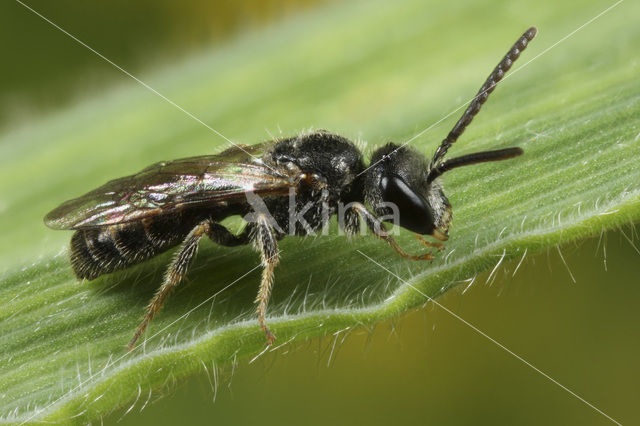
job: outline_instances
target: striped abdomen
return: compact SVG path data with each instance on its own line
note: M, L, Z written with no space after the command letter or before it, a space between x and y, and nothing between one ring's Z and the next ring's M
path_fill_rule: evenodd
M94 279L101 275L115 271L142 262L163 252L179 244L199 221L195 218L187 218L179 214L149 220L102 227L82 229L76 231L71 240L71 264L75 274L79 278Z

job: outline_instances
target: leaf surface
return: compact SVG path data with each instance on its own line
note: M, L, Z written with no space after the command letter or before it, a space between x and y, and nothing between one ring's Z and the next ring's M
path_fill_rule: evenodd
M502 54L529 25L536 24L541 32L450 153L454 155L518 145L526 154L514 160L459 169L443 178L455 214L449 241L433 263L405 261L371 235L348 242L340 235L284 240L269 316L278 345L378 322L421 305L479 273L522 258L527 253L599 233L640 218L640 97L638 47L640 28L632 21L640 12L638 3L625 2L550 50L545 50L608 6L592 0L577 10L569 4L495 2L494 8L438 5L409 0L366 7L360 3L327 5L178 63L139 78L236 142L257 143L280 131L289 136L312 126L376 145L391 140L402 142L429 127L412 145L429 156L462 111L458 111L431 129L431 125L471 98ZM128 354L125 347L161 279L170 253L128 270L83 283L74 279L65 253L70 233L50 231L42 223L42 217L59 203L159 160L218 152L226 143L205 127L134 82L125 83L71 107L0 135L0 265L5 271L0 284L0 414L6 423L43 420L89 422L173 379L203 370L203 365L222 365L262 352L265 338L256 323L253 302L259 280L259 260L250 247L220 248L205 240L185 283L171 297L137 350ZM423 249L408 232L397 238L410 251Z

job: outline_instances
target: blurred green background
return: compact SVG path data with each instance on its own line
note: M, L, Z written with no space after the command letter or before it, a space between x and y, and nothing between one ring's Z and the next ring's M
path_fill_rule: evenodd
M439 308L430 306L374 328L294 345L289 353L268 354L252 363L242 359L236 366L220 368L215 377L197 376L154 392L142 413L140 403L128 413L126 406L103 419L105 424L295 424L608 424L604 417ZM512 278L513 265L501 273L491 286L486 284L487 275L479 276L472 288L451 291L438 301L625 425L640 423L636 406L640 396L640 330L638 261L640 253L630 242L640 229L631 227L561 249L564 261L555 249L529 257ZM211 49L261 28L277 26L279 21L328 7L328 1L250 1L239 2L169 1L108 2L32 1L27 3L135 75L187 57L200 49ZM0 29L4 65L0 71L0 130L28 124L32 118L53 113L89 96L99 98L101 93L121 84L128 78L15 2L0 2ZM389 35L402 22L389 22ZM549 14L553 13L554 2L549 2Z

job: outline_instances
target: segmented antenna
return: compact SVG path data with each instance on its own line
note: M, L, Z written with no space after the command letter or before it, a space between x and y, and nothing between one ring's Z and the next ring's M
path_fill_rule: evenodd
M446 154L451 145L459 138L486 101L489 95L495 88L497 84L511 67L522 51L527 47L529 42L536 36L537 32L536 27L531 27L520 37L494 69L482 86L465 111L448 135L442 142L436 151L431 162L431 169L438 164L438 163Z
M485 162L500 161L516 157L523 154L523 150L518 147L512 147L498 150L478 152L450 159L440 163L431 169L427 178L427 185L444 173L455 168Z

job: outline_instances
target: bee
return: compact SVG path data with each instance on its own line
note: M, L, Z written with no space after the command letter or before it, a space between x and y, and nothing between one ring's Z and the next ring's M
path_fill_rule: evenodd
M348 236L357 233L362 221L374 235L387 243L403 258L415 260L432 260L434 255L430 251L416 255L408 254L388 232L384 223L394 217L398 225L414 233L425 246L442 248L441 242L428 242L422 236L430 235L439 241L447 241L452 210L439 179L442 174L458 167L513 158L524 153L519 147L479 152L445 160L448 149L458 140L495 87L536 34L536 27L530 27L515 43L491 73L465 111L430 159L408 146L389 143L375 150L367 167L359 149L347 138L325 131L318 131L250 146L237 145L220 153L156 163L133 175L113 180L82 196L65 202L45 216L44 221L49 228L75 231L71 239L70 258L72 268L77 278L92 280L100 276L138 264L176 246L181 245L168 267L162 284L150 302L142 321L128 345L131 350L174 288L181 282L196 254L200 239L205 236L221 246L253 245L259 253L263 270L256 300L258 321L270 346L276 339L267 326L266 313L274 279L274 271L279 261L278 241L288 234L299 235L312 234L326 224L326 219L340 213L339 226ZM237 215L252 219L236 235L220 223L225 218ZM292 207L303 210L295 216L290 212ZM295 195L295 203L291 204L291 194Z

